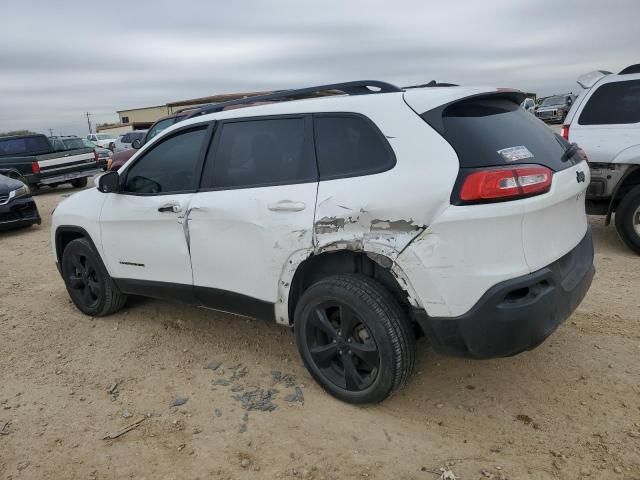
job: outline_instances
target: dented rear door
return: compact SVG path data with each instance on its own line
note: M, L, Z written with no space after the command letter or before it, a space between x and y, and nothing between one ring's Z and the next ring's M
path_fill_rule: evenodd
M281 273L292 256L310 254L312 249L312 230L317 190L317 171L313 150L311 118L305 115L294 115L263 118L258 117L233 119L221 122L214 137L206 162L200 191L195 195L188 213L188 236L196 295L204 306L259 317L273 315L273 306L278 298L278 284Z

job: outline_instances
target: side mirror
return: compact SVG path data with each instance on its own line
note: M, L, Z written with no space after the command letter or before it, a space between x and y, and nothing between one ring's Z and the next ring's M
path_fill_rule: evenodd
M119 176L118 172L114 171L109 171L98 178L98 190L103 193L108 193L117 192L119 189Z
M142 143L140 139L134 139L131 145L133 149L139 149L142 145Z

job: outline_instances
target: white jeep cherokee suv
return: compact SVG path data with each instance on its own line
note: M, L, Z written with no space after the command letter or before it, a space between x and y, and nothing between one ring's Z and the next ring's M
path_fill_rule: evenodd
M286 91L202 107L143 146L120 170L100 176L96 188L80 192L60 203L52 218L52 236L55 258L71 298L81 311L94 317L113 313L124 305L127 295L142 295L271 320L294 328L299 354L313 377L332 395L349 403L379 402L406 382L414 365L416 336L426 335L438 351L476 358L509 356L537 346L569 316L587 292L593 276L593 246L585 212L585 194L590 170L578 151L519 106L525 95L515 90L452 87L400 88L383 82L363 81Z
M574 103L565 120L562 130L563 137L569 141L578 143L588 156L591 172L591 182L587 192L587 210L589 214L606 215L606 226L610 223L611 216L615 211L615 225L620 236L629 248L640 254L640 64L627 67L618 74L601 71L592 72L579 77L578 82L584 89Z

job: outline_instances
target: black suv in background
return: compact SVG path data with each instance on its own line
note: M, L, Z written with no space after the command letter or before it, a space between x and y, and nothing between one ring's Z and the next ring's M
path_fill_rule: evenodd
M557 122L563 122L573 103L576 97L574 94L565 94L563 95L555 95L542 99L540 105L535 109L535 113L538 118L548 123Z

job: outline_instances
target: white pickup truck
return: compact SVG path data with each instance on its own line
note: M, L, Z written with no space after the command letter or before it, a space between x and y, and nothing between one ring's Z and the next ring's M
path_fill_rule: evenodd
M96 145L105 148L109 148L110 144L116 142L116 137L112 134L104 134L98 133L96 134L89 134L86 138Z

